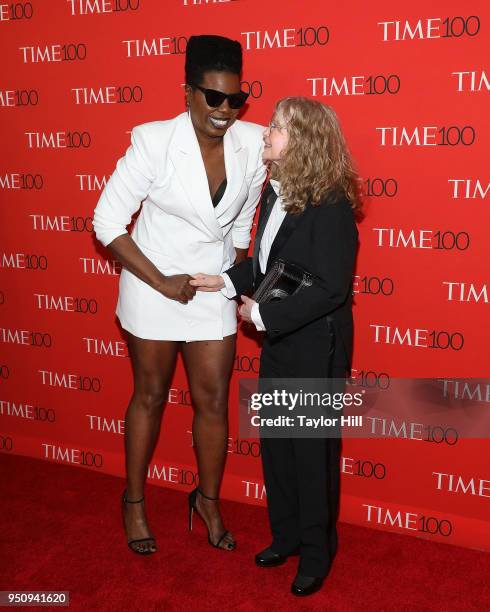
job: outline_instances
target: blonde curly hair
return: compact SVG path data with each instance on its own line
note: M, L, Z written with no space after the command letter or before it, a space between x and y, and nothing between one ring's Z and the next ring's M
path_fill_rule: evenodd
M272 177L281 183L281 193L285 210L296 215L303 212L309 200L313 205L319 205L328 195L332 202L343 196L347 198L358 216L362 215L359 191L359 180L356 172L335 112L332 108L319 102L302 97L288 97L280 100L276 105L274 115L281 111L283 118L282 122L288 129L288 143L279 164L272 164Z

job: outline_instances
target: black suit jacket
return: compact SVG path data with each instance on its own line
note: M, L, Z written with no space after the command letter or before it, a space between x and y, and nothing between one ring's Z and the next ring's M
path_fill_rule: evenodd
M321 280L283 300L260 304L259 309L266 331L261 359L261 374L269 376L320 377L325 375L328 362L333 350L333 365L350 369L353 334L352 307L352 279L356 255L358 234L353 210L348 200L343 197L336 200L328 196L322 203L316 206L308 203L303 213L296 215L287 213L273 243L268 260L266 274L275 260L280 257L299 266L317 276ZM258 264L260 241L269 215L277 196L269 184L263 192L253 256L226 271L238 294L246 294L255 291L263 277ZM332 346L332 336L327 325L327 317L334 325L336 346Z

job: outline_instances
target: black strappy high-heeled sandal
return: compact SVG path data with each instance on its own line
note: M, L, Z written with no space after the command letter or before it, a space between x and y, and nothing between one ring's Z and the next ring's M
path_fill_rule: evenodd
M137 539L129 540L128 542L128 546L134 553L142 555L149 555L154 553L157 551L156 544L156 539L152 534L149 537ZM144 502L144 497L138 500L131 500L127 499L126 495L127 491L125 490L122 495L123 515L123 525L124 523L124 504L138 504ZM152 546L146 549L140 550L138 546L136 546L146 542L153 542L154 549L152 549Z
M197 508L196 502L198 493L207 500L214 501L220 500L217 498L213 498L205 495L199 487L197 487L188 495L189 517L189 531L192 531L193 521L193 514L194 509L207 526L206 522ZM208 530L208 541L211 546L224 550L234 550L236 546L236 542L228 543L227 548L220 546L223 540L230 533L227 529L221 535L216 543L212 543L209 527Z

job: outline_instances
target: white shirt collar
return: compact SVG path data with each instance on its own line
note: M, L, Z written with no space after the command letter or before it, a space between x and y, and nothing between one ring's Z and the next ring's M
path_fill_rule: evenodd
M269 181L276 194L277 195L279 196L280 189L280 185L279 181L272 179L269 180Z

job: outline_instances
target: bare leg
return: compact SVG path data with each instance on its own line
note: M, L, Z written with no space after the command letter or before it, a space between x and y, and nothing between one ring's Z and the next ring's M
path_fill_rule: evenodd
M127 410L125 420L125 438L127 485L127 500L137 500L143 497L148 466L159 434L163 409L168 397L168 392L174 371L176 358L181 343L169 341L144 340L129 334L128 344L133 368L134 384L134 392ZM128 541L152 536L147 524L144 504L132 504L123 504L124 518ZM133 545L140 550L157 550L153 542L144 542Z
M192 400L195 411L193 422L193 437L197 458L200 488L207 497L218 497L227 452L228 436L228 403L229 381L231 375L235 351L236 335L229 335L222 340L190 342L182 345L182 352L189 382ZM219 509L218 501L210 501L199 495L196 502L199 512L207 524L212 542L217 543L225 530ZM235 542L229 533L220 543L220 547L227 549Z

